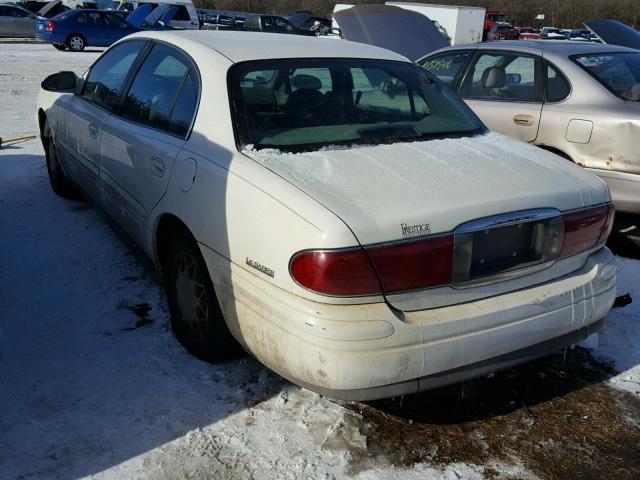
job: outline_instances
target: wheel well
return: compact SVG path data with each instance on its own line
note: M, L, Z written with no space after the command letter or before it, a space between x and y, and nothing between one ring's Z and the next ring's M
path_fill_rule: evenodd
M156 262L161 271L162 269L162 263L170 242L179 232L185 232L193 237L193 235L185 224L177 217L171 214L164 214L160 219L156 228L155 241Z
M562 151L556 148L548 146L544 146L540 145L539 147L551 152L567 160L575 163L574 161L569 155Z

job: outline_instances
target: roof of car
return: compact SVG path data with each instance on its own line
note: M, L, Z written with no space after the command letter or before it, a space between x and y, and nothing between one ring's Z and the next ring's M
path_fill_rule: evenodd
M141 32L132 36L167 41L188 50L196 44L215 50L235 63L251 60L282 58L370 58L386 60L409 61L404 57L391 51L361 43L299 35L236 31L181 30L183 31Z
M582 41L560 40L503 40L498 42L485 42L481 43L457 45L452 47L446 47L435 52L428 54L430 56L450 50L478 49L495 50L510 50L537 54L546 53L564 56L581 53L628 52L633 52L638 53L638 50L610 44L592 43Z

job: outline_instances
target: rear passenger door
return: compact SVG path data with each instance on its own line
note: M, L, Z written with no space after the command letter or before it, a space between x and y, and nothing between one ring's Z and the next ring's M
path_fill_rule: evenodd
M143 241L147 220L152 209L164 195L176 156L186 141L194 118L199 96L199 78L194 65L183 53L168 45L157 43L152 48L130 83L118 112L108 120L104 128L101 143L101 158L100 181L104 194L108 196L109 211L137 241Z
M459 89L459 94L490 129L532 143L537 136L542 108L542 77L540 60L537 56L505 51L484 51L480 50L470 65Z

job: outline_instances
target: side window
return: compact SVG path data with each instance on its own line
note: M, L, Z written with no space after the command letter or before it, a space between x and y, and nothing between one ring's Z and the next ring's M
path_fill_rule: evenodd
M6 16L15 17L28 17L27 13L17 8L13 8L8 6L6 8L5 6L6 13L7 11Z
M126 78L132 66L145 44L145 41L129 41L117 45L102 56L91 68L85 82L82 94L83 98L100 106L110 110L114 107L118 100Z
M481 54L469 70L460 90L460 94L463 98L476 99L482 99L498 101L536 102L536 58L510 53L491 53Z
M279 31L286 31L288 32L293 31L293 27L289 22L284 19L277 17L276 16L274 20L275 28Z
M196 110L198 99L198 85L191 73L188 73L184 81L177 99L174 106L169 120L168 131L177 135L182 136L186 135L192 122Z
M104 23L108 26L116 28L124 28L128 25L127 24L122 18L115 14L103 14Z
M545 66L545 101L550 102L560 102L567 98L571 90L570 85L567 79L560 71L548 64Z
M459 51L457 52L451 52L439 55L423 60L420 64L421 66L433 74L447 85L451 86L461 69L467 62L472 52L470 51Z
M186 7L186 6L182 5L177 7L177 12L173 18L172 20L181 21L190 21L190 16Z
M102 25L102 21L101 16L98 12L88 12L80 14L75 18L78 23L90 25Z
M171 48L163 45L156 45L146 59L137 74L125 98L121 115L125 118L135 122L163 130L167 129L172 109L178 93L188 72L188 64L183 55Z

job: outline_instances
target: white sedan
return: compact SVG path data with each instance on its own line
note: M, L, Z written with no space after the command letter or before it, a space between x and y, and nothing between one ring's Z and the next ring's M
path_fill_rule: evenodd
M616 260L605 246L614 214L607 186L598 177L535 147L490 132L469 108L434 76L395 53L362 44L248 32L188 31L134 34L108 49L80 79L67 71L45 78L37 110L52 190L65 197L79 189L124 228L158 266L165 278L174 332L190 352L212 362L232 357L239 344L271 369L298 384L337 398L368 399L404 394L468 379L560 349L598 331L615 298Z

